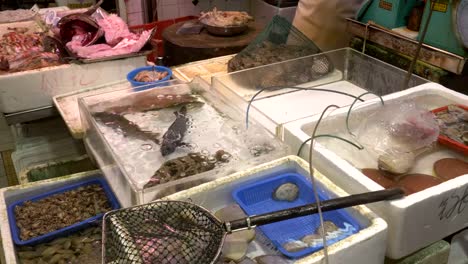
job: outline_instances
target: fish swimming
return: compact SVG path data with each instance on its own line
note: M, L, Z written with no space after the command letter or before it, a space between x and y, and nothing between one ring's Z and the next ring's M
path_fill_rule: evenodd
M151 94L145 94L144 96L140 96L132 95L129 99L128 103L123 106L121 101L112 102L108 102L105 111L117 114L125 114L158 110L187 104L205 104L198 96L190 94L157 94L153 93Z
M185 136L190 119L187 116L187 109L184 104L179 111L175 112L176 118L174 122L171 125L163 136L163 140L161 146L161 152L163 156L169 155L169 154L173 153L178 146L185 145L182 141L184 136Z
M159 139L160 134L141 130L139 126L125 118L124 116L117 114L105 112L96 112L91 114L99 121L105 125L112 128L116 130L120 130L123 136L126 137L143 140L150 140L159 145Z

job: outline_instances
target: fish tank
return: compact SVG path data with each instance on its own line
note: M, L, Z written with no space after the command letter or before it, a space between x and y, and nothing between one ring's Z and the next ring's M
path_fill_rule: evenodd
M268 129L280 135L282 131L275 131L283 124L320 113L329 105L333 104L342 107L350 105L356 98L367 92L374 93L365 95L361 99L366 100L389 94L406 89L404 82L407 75L406 71L364 54L350 48L345 48L271 64L221 75L217 75L212 78L212 87L230 99L237 106L246 109L251 99L250 116L254 117ZM429 81L412 74L407 87L412 87L423 84Z
M229 103L228 99L212 89L202 79L196 79L189 83L180 84L128 93L110 92L84 97L79 100L79 107L85 135L84 140L87 151L96 160L123 207L146 203L156 199L244 169L289 154L289 148L254 120L250 121L247 129L244 113Z

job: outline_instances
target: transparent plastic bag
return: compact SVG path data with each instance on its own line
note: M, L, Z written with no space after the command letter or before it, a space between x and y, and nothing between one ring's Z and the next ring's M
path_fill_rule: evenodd
M407 101L402 103L386 105L379 109L364 120L359 127L357 133L357 140L365 147L376 152L380 155L391 153L404 153L413 152L430 146L437 140L439 133L439 127L434 114L427 110L419 108L412 102Z

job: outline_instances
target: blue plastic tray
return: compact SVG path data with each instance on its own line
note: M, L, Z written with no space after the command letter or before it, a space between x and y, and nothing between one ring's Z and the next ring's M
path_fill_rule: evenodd
M103 214L100 214L69 226L49 233L26 240L21 240L19 236L20 232L17 226L14 211L15 207L22 204L27 201L37 201L52 195L58 194L85 186L96 184L99 184L104 190L112 208L112 209L116 209L120 208L120 204L104 179L90 179L92 180L87 180L59 188L40 195L17 201L8 206L8 217L14 243L21 246L33 245L49 241L59 237L68 235L80 230L88 227L101 220Z
M141 67L133 70L128 73L127 76L127 80L131 83L131 87L132 85L134 91L140 91L152 88L159 86L164 86L166 81L170 80L173 74L171 69L167 67L161 66L144 66L146 67ZM145 70L154 70L158 72L168 72L168 75L162 79L158 81L152 82L139 82L134 80L135 76L140 72Z
M261 181L251 182L233 191L232 195L235 200L247 215L256 215L299 206L315 202L312 186L311 182L301 175L296 173L286 173L280 175L271 177ZM317 251L324 247L321 243L296 252L289 252L283 246L283 244L300 239L307 235L313 234L320 225L319 215L317 214L306 216L261 226L259 228L283 254L291 258L299 258ZM347 230L335 238L327 239L327 245L330 245L358 232L361 228L355 219L343 209L323 213L324 221L331 221L341 229ZM299 188L299 197L292 202L273 200L273 194L277 187L285 183L295 183ZM321 201L328 199L322 190L318 189L319 195Z

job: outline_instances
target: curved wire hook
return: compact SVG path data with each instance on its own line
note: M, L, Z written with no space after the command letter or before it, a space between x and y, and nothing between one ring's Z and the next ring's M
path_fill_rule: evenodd
M360 100L361 102L365 101L351 94L344 92L327 89L319 88L307 88L291 86L272 86L270 87L266 87L261 89L256 93L255 93L249 101L246 112L246 127L248 130L249 116L249 112L252 104L254 100L259 94L268 89L274 90L285 89L305 90L314 91L321 91L326 92L335 93L355 98L355 101Z
M350 106L350 108L348 110L346 118L346 127L349 134L355 137L355 135L350 131L349 124L349 119L351 112L351 111L353 107L359 98L360 100L364 95L371 94L378 96L380 98L382 105L384 105L384 101L382 97L382 96L376 94L372 92L365 92L357 97Z

